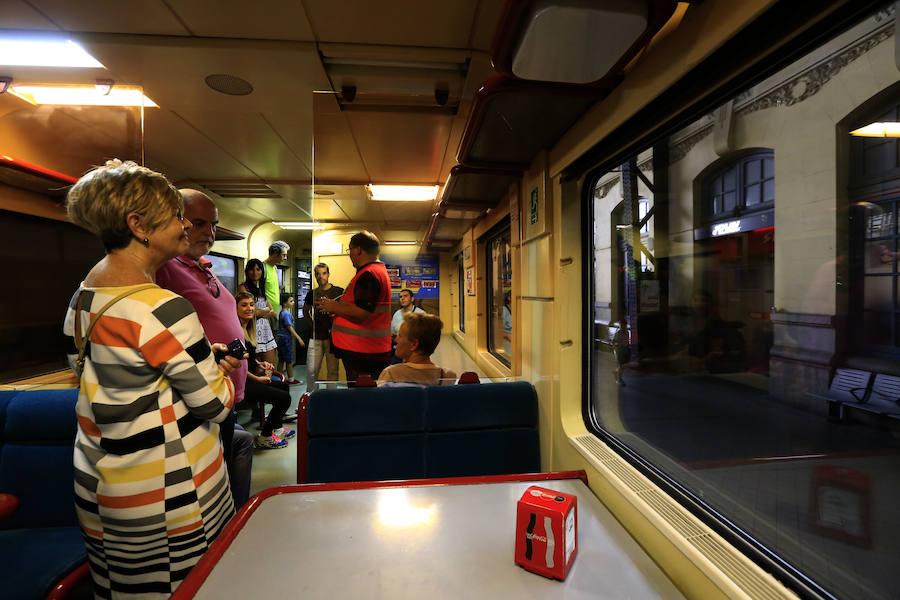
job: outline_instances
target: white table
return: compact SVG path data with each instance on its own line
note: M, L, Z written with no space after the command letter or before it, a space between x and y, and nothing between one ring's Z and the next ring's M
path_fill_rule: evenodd
M340 489L358 484L311 484L268 489L249 502L204 557L172 598L220 599L224 598L299 597L312 599L367 598L461 599L466 598L684 598L677 589L579 478L507 481L513 476L449 479L446 483L423 485L417 482L359 489ZM565 582L550 580L522 569L514 563L516 502L529 485L538 485L578 496L578 552ZM492 483L466 483L473 480Z

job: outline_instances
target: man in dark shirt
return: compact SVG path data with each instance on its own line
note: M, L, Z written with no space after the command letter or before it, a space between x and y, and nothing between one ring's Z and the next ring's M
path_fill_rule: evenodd
M319 298L338 299L344 294L344 288L329 283L330 270L327 264L319 263L314 268L314 274L318 287L310 290L305 297L303 308L303 316L311 326L313 331L313 338L307 346L307 391L312 393L316 388L316 380L324 358L326 364L327 376L327 381L336 381L339 375L338 358L332 353L331 332L333 320L332 316L320 310L315 310L314 306Z
M318 309L335 315L332 331L333 347L344 363L348 382L354 382L359 375L366 374L377 380L379 373L389 364L391 351L390 320L390 304L391 300L390 281L384 264L378 260L380 245L378 238L370 232L364 231L351 236L347 253L357 271L340 300L319 297L316 305Z

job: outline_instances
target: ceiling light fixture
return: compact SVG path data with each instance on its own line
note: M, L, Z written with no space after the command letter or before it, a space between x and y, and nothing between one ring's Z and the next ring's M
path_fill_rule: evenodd
M81 46L71 40L26 38L19 36L0 37L0 65L51 67L106 68L102 64L85 51Z
M11 93L35 105L105 106L138 107L157 108L157 104L143 94L140 89L120 87L111 88L105 95L96 85L86 86L13 85L10 89Z
M438 185L423 186L421 185L382 185L370 184L366 186L372 200L383 201L432 201L436 199L439 187Z
M321 230L325 229L325 226L316 222L285 221L281 222L272 221L272 224L286 230Z
M385 241L384 244L387 245L418 245L418 242L414 241Z
M860 137L876 137L880 138L895 137L900 137L900 123L896 122L875 122L850 132L850 135Z

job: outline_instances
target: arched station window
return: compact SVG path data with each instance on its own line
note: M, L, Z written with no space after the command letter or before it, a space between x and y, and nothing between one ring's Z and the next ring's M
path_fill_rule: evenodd
M741 156L723 165L711 173L705 178L703 198L702 221L709 221L757 210L765 210L774 206L775 194L774 154L772 150L759 150Z

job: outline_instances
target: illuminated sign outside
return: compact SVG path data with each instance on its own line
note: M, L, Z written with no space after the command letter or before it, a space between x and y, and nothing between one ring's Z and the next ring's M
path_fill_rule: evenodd
M715 237L741 232L741 220L736 220L723 223L720 223L713 226L711 232L711 237Z
M774 211L770 210L762 212L749 214L737 219L722 221L703 227L694 230L694 241L718 237L751 231L762 228L772 227L774 224Z

